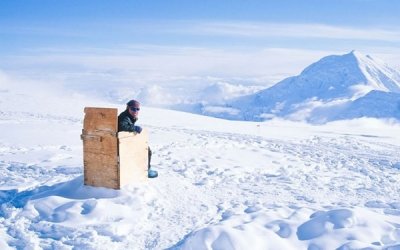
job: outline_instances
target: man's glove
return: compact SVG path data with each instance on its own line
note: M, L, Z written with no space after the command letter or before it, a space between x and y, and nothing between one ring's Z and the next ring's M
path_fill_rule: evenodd
M137 133L141 133L142 129L140 126L134 126L134 131Z

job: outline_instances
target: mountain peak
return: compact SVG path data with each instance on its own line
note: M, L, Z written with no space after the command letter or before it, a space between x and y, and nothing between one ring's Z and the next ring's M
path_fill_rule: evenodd
M362 54L356 50L353 49L353 50L348 53L348 55L352 55L356 57L361 56L362 56Z
M361 52L357 50L352 50L352 51L348 53L343 55L344 56L348 55L351 56L355 57L357 59L365 59L367 58L371 60L375 60L369 55L366 55Z
M356 50L352 50L352 51L348 53L348 55L352 55L356 57L360 57L364 56L362 53Z
M367 79L364 74L360 67L360 63L366 60L364 55L357 51L353 50L351 52L346 54L340 55L330 55L322 58L318 61L305 68L298 77L300 81L302 79L305 81L314 84L308 84L308 86L314 85L319 86L319 88L323 85L331 85L326 87L331 88L331 86L334 88L340 87L345 88L355 83L366 83Z
M316 62L305 68L301 74L302 75L306 75L311 74L313 75L318 72L325 71L328 69L334 69L343 68L352 70L358 67L358 58L362 58L363 56L362 54L354 50L349 53L341 55L330 55L322 58Z
M231 103L231 107L242 109L241 114L243 119L261 119L270 115L285 117L295 114L300 114L311 115L311 111L318 105L326 105L331 108L336 107L340 110L339 104L344 103L351 102L364 96L373 90L385 93L391 92L395 94L400 93L400 73L389 67L384 63L363 54L355 50L346 54L338 55L330 55L325 57L305 68L300 75L287 78L269 88L258 92L253 95L246 96ZM368 107L372 109L376 107Z
M356 50L353 50L347 54L344 54L343 57L350 57L355 60L359 63L364 61L365 62L370 62L375 60L369 55L366 55Z
M365 55L358 51L352 50L351 52L341 55L331 55L325 57L305 68L299 77L308 80L308 82L322 82L325 84L336 85L332 87L337 87L339 85L347 89L353 85L362 85L366 87L370 90L374 89L377 90L395 92L400 92L400 74L386 65L385 63L374 59L369 55Z
M368 55L368 54L366 55L356 50L353 50L347 54L342 55L345 56L351 57L358 61L360 63L364 62L365 63L378 63L383 65L385 64L384 62L375 60L372 56Z

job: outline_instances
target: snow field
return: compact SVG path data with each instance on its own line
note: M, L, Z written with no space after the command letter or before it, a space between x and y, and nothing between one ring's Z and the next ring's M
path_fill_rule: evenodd
M34 249L111 249L247 249L250 241L253 249L343 249L400 247L400 168L399 125L375 123L371 120L348 123L336 123L319 127L281 121L264 123L234 122L164 110L144 108L140 123L150 130L150 145L153 151L153 168L159 171L160 177L145 184L132 184L119 191L83 186L82 143L79 139L82 115L53 117L40 115L26 116L20 113L2 113L0 127L4 131L0 143L0 166L2 174L0 181L0 244L1 248Z

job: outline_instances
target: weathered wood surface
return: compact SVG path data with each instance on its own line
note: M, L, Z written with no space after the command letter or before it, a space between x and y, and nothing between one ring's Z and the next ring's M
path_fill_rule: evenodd
M119 181L118 154L118 142L116 137L108 134L100 135L83 135L84 158L84 184L92 186L103 187L118 189L120 188Z
M105 108L89 107L84 108L85 115L84 122L84 130L88 132L92 132L101 131L112 133L116 133L118 129L118 120L117 122L118 110L115 108Z
M98 108L86 107L85 109L84 128L81 136L83 141L84 167L84 184L87 185L117 189L120 189L119 180L118 155L118 141L116 136L118 123L117 118L118 109L106 108Z

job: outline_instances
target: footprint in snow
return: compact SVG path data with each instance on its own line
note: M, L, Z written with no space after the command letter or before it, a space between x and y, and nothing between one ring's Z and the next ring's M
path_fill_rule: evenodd
M253 213L261 210L262 209L258 206L251 206L247 207L244 211L246 213Z
M292 232L292 231L289 224L281 220L276 220L278 221L273 221L265 225L264 227L272 230L273 231L282 238L288 238L291 236Z
M229 219L231 217L235 214L234 212L230 210L228 210L224 211L221 215L221 221L223 221Z
M187 166L183 165L184 166L180 165L174 165L173 167L173 171L180 173L182 173L186 171L187 170Z
M86 201L81 205L82 209L81 214L83 214L83 215L91 213L93 211L97 204L97 201L93 199L94 200L88 200Z
M61 145L59 148L59 149L64 150L66 150L71 151L71 147L70 149L69 147L65 145Z
M378 200L373 200L375 201L369 201L365 203L365 206L371 208L391 208L391 206L390 205Z

